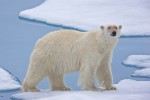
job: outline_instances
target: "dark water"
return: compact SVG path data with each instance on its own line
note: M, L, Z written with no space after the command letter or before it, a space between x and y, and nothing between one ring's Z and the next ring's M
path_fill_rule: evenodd
M51 31L57 30L63 28L58 26L52 25L47 25L39 23L36 23L19 19L18 16L19 12L25 9L34 7L38 5L44 1L45 0L1 0L0 3L0 67L4 68L10 71L13 75L18 77L21 83L26 73L29 61L29 58L35 43L38 39L47 33ZM126 59L129 55L136 54L150 54L150 45L149 47L150 41L150 37L142 37L140 38L137 37L133 38L120 38L119 44L118 45L115 50L114 54L112 67L114 80L114 83L116 83L123 79L128 78L139 80L150 80L150 79L146 78L139 78L131 77L131 75L136 69L134 68L126 67L121 64L122 61ZM77 86L78 72L72 74L66 75L65 79L68 86L69 85L72 89L76 90L80 90L80 87ZM13 94L18 92L2 92L4 93L0 93L0 100L7 100ZM44 81L40 83L39 87L42 89L46 89L49 88L48 82L49 81L45 80Z

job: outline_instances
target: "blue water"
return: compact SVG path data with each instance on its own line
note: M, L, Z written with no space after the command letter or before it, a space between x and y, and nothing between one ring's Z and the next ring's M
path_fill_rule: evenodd
M45 0L1 0L0 7L0 67L1 67L10 71L13 75L18 77L21 82L22 82L27 70L30 55L33 49L35 42L41 37L47 33L51 31L59 30L60 29L64 28L66 27L62 27L53 25L49 25L27 21L18 18L18 16L19 12L25 9L34 7L38 5L44 1ZM150 41L150 37L136 37L134 38L126 37L124 38L120 38L119 44L117 46L114 52L112 67L114 82L115 83L119 82L120 80L128 78L138 80L150 80L149 78L139 78L131 77L131 74L137 69L123 66L121 63L124 60L130 55L135 54L150 54L150 45L149 47ZM80 87L77 86L77 82L79 74L80 73L76 72L75 73L67 75L66 74L65 80L67 85L69 85L72 89L76 90L80 90ZM0 100L8 100L11 95L19 92L21 91L15 91L17 92L12 91L14 92L6 92L0 93ZM49 88L49 84L47 79L46 79L40 83L39 86L40 89L45 89Z

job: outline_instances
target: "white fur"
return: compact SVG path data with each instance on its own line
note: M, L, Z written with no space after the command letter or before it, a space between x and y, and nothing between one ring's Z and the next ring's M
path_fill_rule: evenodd
M87 32L82 32L71 30L62 30L56 31L49 33L37 41L37 42L30 58L30 62L28 71L23 83L22 87L22 91L38 91L37 87L36 86L44 77L48 76L51 83L51 86L52 90L71 90L65 85L63 77L65 73L77 71L80 71L79 84L80 85L82 85L84 90L98 90L95 86L94 81L96 76L97 80L102 83L106 90L107 89L114 89L113 85L112 84L111 63L113 50L117 42L120 35L120 31L118 28L117 32L117 36L114 37L110 36L111 31L108 31L107 26L102 26L105 28L101 28L95 31Z

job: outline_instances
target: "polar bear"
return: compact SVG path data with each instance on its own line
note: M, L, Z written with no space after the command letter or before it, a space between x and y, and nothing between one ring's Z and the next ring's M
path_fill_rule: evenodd
M64 74L76 71L80 71L79 81L78 81L80 86L81 85L84 91L85 90L93 91L97 91L100 89L95 86L95 80L99 80L97 81L103 86L105 90L112 90L116 89L113 85L112 75L111 68L112 57L113 51L118 41L118 39L120 35L122 26L120 25L105 25L101 26L96 30L88 32L81 32L73 30L62 30L51 32L45 35L45 36L38 40L35 46L31 56L28 70L22 86L22 91L26 92L31 91L31 92L38 91L39 91L36 87L36 86L43 78L48 76L52 90L70 90L70 88L65 85L64 80Z

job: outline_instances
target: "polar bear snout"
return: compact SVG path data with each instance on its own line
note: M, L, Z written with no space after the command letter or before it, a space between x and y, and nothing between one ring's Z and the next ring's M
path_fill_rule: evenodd
M111 34L111 36L116 36L116 31L113 31Z

